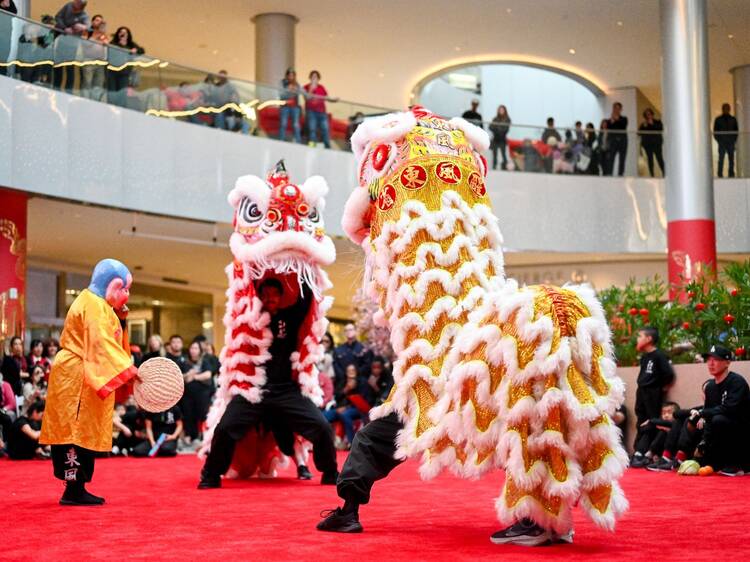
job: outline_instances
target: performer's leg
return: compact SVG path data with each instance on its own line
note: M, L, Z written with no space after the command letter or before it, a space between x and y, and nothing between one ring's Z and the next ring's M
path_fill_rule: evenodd
M51 453L55 477L66 482L66 489L60 501L60 505L100 505L104 503L104 499L89 493L85 488L85 484L91 481L94 472L95 452L75 445L67 445L51 445Z
M262 412L262 405L251 403L241 396L237 394L230 402L215 429L210 451L201 472L201 481L198 488L211 488L220 487L220 478L230 467L237 441L242 438L250 427L254 427L260 420Z
M272 412L278 411L292 431L302 436L313 444L313 458L316 468L323 473L322 483L334 484L337 474L336 453L333 440L333 433L330 425L321 412L310 400L302 395L297 389L274 394L270 393L265 397Z
M396 450L395 442L398 432L404 427L394 412L388 416L371 421L355 435L352 448L339 476L337 484L337 494L346 501L343 507L335 509L317 526L318 530L338 532L361 532L362 528L358 516L359 505L369 503L370 492L375 482L385 477L403 461L394 457Z

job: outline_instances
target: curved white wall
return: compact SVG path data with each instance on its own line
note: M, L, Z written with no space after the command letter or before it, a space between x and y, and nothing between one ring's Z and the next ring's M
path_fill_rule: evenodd
M325 176L330 186L325 219L330 234L343 235L340 224L344 203L355 181L355 163L351 153L319 149L220 131L195 125L148 116L0 77L0 185L45 195L125 209L214 222L230 222L231 214L225 199L237 176L251 173L262 175L280 158L285 158L293 178L301 180L316 173ZM510 250L619 253L636 252L664 253L666 244L663 182L659 180L530 174L515 172L490 172L487 183L507 246ZM716 181L717 236L720 252L750 252L750 232L746 227L750 201L750 179Z

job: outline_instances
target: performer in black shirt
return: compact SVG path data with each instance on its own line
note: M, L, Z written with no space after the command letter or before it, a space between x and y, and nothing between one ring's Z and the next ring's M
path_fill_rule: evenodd
M313 457L316 467L323 473L321 483L335 485L338 475L332 429L320 411L311 400L303 396L292 376L292 365L291 354L296 351L299 332L312 299L312 291L304 284L299 298L294 305L284 308L280 307L283 290L282 283L272 277L262 282L258 290L264 311L271 316L270 329L273 335L273 340L268 350L270 357L265 364L266 380L262 402L252 403L237 394L228 405L215 430L210 451L202 471L198 488L216 488L221 486L220 478L230 467L236 442L241 439L250 428L255 428L263 421L276 417L282 418L289 429L313 443Z

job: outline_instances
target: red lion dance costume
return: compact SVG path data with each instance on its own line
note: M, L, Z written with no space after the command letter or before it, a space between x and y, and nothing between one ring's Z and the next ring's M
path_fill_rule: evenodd
M335 246L325 233L322 216L328 186L321 176L313 176L300 185L292 184L281 161L265 180L252 175L240 177L227 198L235 211L230 247L235 259L226 269L229 281L225 318L225 343L221 356L219 387L208 415L204 444L199 454L202 458L209 452L214 430L232 397L239 394L252 404L263 401L263 389L266 379L264 364L270 357L268 349L273 337L269 326L270 316L261 310L262 304L257 293L259 283L270 276L279 279L285 287L284 302L292 302L298 297L303 282L313 291L313 298L300 331L296 351L292 355L293 378L298 382L302 394L318 406L322 405L323 394L319 382L316 364L322 357L322 347L319 343L328 325L325 314L332 304L332 297L323 297L323 292L332 286L322 267L335 261ZM248 478L257 473L261 477L275 477L277 466L285 466L288 461L279 449L272 432L262 427L256 431L252 430L238 443L228 477ZM305 457L310 447L309 443L297 437L294 449Z

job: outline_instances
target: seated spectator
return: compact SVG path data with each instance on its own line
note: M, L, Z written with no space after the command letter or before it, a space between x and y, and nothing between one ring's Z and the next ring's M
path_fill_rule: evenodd
M44 345L44 356L47 360L51 366L54 362L55 357L59 351L59 341L51 337Z
M335 406L323 412L327 420L331 423L339 421L343 424L346 440L345 448L350 448L355 434L354 427L354 421L362 419L362 415L369 410L369 405L364 396L367 392L358 375L357 367L353 364L349 364L346 368L346 383L336 398Z
M649 468L655 470L674 470L695 451L695 455L703 466L711 466L715 471L728 476L743 475L742 466L747 462L747 433L750 414L750 388L744 378L739 374L729 371L732 355L730 350L720 345L714 345L708 352L703 354L708 370L712 377L704 385L704 403L702 407L692 409L684 425L683 439L672 449L676 451L673 459L672 452L666 446L661 460L654 466ZM685 434L689 434L689 440Z
M36 364L31 370L30 378L24 383L23 390L23 398L24 410L28 413L28 408L35 402L46 399L47 389L47 383L45 377L45 372L41 364Z
M547 126L544 130L541 136L541 141L545 144L550 144L548 139L552 138L556 139L556 143L562 143L562 138L559 132L555 129L553 116L547 119Z
M643 468L654 462L659 460L664 450L668 434L673 424L678 422L675 419L675 415L680 409L678 404L674 402L665 402L662 407L660 417L646 420L641 423L639 430L638 439L635 445L635 451L630 466L634 468Z
M685 461L693 458L696 447L700 440L701 434L697 427L697 423L700 418L699 412L701 405L688 409L680 409L674 412L672 424L667 434L661 456L657 456L646 468L651 471L664 472L675 470Z
M0 373L2 373L4 380L10 384L13 389L15 396L22 396L23 384L29 377L27 362L23 354L23 344L21 338L17 336L13 336L10 341L10 353L4 356L0 369Z
M117 404L113 414L113 439L112 454L117 455L128 456L137 445L145 441L145 432L139 432L137 428L139 417L142 425L143 415L134 416L129 414L129 408L124 404ZM138 412L137 408L133 408L133 411Z
M178 439L183 430L182 414L178 406L174 406L170 409L160 413L145 413L145 427L147 440L134 447L132 451L133 456L140 457L147 457L163 433L166 437L156 453L156 456L163 457L171 457L176 456Z
M6 381L2 380L2 375L0 375L0 428L2 431L2 436L3 440L7 440L11 430L11 427L17 416L17 406L15 394L10 384ZM0 449L4 449L6 445L0 441Z
M48 376L51 366L51 365L48 359L44 355L44 345L42 340L38 339L33 339L31 342L29 354L27 358L27 366L30 371L35 365L40 365L43 369L46 378Z
M367 391L366 398L371 407L375 407L381 405L387 398L390 392L394 382L391 373L386 367L384 357L375 356L370 366L370 374L367 380Z
M45 404L41 401L33 404L28 409L27 416L20 417L12 424L7 440L7 450L9 458L15 460L28 460L36 458L49 458L49 452L38 443Z

